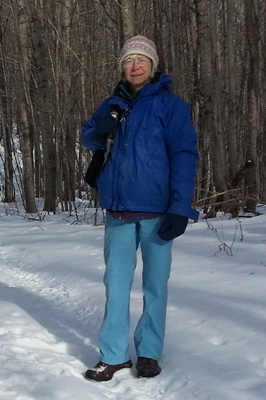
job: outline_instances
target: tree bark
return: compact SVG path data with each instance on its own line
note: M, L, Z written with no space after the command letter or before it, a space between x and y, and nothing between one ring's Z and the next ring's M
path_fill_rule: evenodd
M119 0L121 17L122 25L122 33L121 38L123 42L133 36L134 36L135 32L135 12L134 1L132 0Z
M12 149L10 124L7 122L11 120L10 109L10 103L8 100L8 81L6 62L6 55L4 54L3 33L2 29L4 26L1 14L0 15L0 88L1 94L0 101L1 129L0 139L3 138L4 152L4 164L5 180L4 187L5 195L4 202L15 202L15 193L13 181ZM11 96L10 92L9 96Z
M37 211L35 200L34 179L33 157L32 138L32 127L30 117L30 108L31 102L29 92L31 77L31 62L32 56L31 51L32 49L30 41L30 15L26 0L18 0L17 3L18 7L17 18L17 22L18 38L20 58L21 88L21 93L20 104L18 109L19 113L18 130L22 137L22 142L21 147L23 163L23 184L25 204L26 213L36 213Z
M211 148L212 150L213 166L215 185L217 191L222 192L227 189L228 176L227 169L228 164L225 152L225 136L223 131L222 110L222 105L223 101L222 94L222 83L219 59L218 39L217 30L217 17L218 11L217 2L210 1L209 5L211 37L212 68L213 82L213 103L214 123L212 131L211 140L212 144Z
M228 121L227 125L228 147L229 171L229 181L234 176L238 168L239 160L239 155L237 150L237 146L238 130L237 128L238 116L236 108L237 107L236 80L237 71L236 68L236 40L235 23L236 19L235 12L235 0L227 0L227 35L226 39L227 53L228 86Z
M62 127L62 133L64 141L63 162L63 168L62 175L64 183L64 200L66 209L71 208L71 203L75 198L75 148L76 126L74 119L74 100L75 92L74 88L73 55L71 52L71 31L74 21L72 17L74 6L73 0L62 0L60 4L60 18L62 45L61 49L62 69L64 70L64 74L60 77L61 85L61 115L63 116Z
M56 213L56 162L55 157L54 134L52 123L52 117L53 111L50 97L52 90L49 80L49 72L50 68L49 55L49 45L46 28L46 22L42 16L44 13L43 0L35 0L35 6L39 12L33 17L33 39L35 62L35 75L37 88L35 94L35 102L38 111L36 118L38 129L37 136L40 132L42 139L44 174L44 211Z
M258 190L257 182L258 180L257 145L259 129L259 62L258 64L259 56L259 46L260 36L258 28L258 18L256 8L253 0L246 0L245 5L245 16L247 40L249 56L248 87L248 95L247 99L248 113L247 138L246 160L252 163L256 168L248 170L246 177L247 194L250 198L245 202L246 210L255 213L256 209Z
M157 51L157 53L159 57L159 61L158 70L161 71L165 71L165 66L164 57L163 46L162 29L163 23L162 4L162 0L153 0L154 20L154 40L156 45ZM169 39L171 51L170 52L169 56L171 61L174 57L173 50L173 44L171 31L169 31Z
M204 156L201 162L200 168L202 169L201 173L202 179L202 193L203 197L207 197L209 191L213 191L213 174L211 162L211 158L212 154L211 150L212 140L211 135L213 134L214 124L214 110L213 87L212 51L210 44L211 42L209 14L209 2L204 0L195 0L197 28L197 41L198 69L197 73L198 77L199 111L198 125L199 145Z

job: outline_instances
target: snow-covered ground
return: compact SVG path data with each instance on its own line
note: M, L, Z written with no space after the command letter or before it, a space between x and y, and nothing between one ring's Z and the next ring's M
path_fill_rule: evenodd
M82 375L87 366L93 366L98 360L97 340L104 309L104 288L102 282L104 267L102 253L104 226L91 226L85 222L73 224L63 218L61 214L45 217L42 222L29 220L15 215L7 216L0 210L0 400L102 400L106 399L135 400L265 400L266 390L266 207L260 206L261 215L253 218L241 218L240 223L235 220L215 219L209 227L205 221L190 225L185 234L174 241L172 274L169 283L169 295L167 327L164 353L161 362L162 372L158 377L151 379L137 379L135 369L119 371L110 382L102 383L86 381ZM132 293L132 334L142 307L141 278L141 264L140 257ZM232 256L227 254L225 245L232 246ZM132 361L137 361L132 345Z

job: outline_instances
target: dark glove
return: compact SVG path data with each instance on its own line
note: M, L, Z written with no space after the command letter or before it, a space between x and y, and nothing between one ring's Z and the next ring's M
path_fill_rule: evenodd
M187 226L188 220L188 218L184 216L176 214L170 213L171 214L167 214L160 228L157 233L162 240L168 241L172 240L177 237L178 237L184 233Z
M109 114L103 118L96 126L95 131L95 135L99 137L100 140L106 140L108 135L112 133L116 128L118 123L118 119L113 117L111 114Z

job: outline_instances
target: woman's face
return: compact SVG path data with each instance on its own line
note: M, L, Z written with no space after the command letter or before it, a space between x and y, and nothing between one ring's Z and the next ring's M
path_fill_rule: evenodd
M123 64L126 79L130 82L132 87L136 90L140 89L150 81L150 77L152 70L152 61L148 57L140 55L134 55L127 57Z

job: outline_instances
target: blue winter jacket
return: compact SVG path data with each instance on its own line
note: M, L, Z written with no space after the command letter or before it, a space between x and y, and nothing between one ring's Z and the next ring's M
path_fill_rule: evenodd
M124 96L117 95L118 90L101 104L91 119L84 123L82 131L82 144L91 151L95 151L103 147L96 139L94 133L97 123L110 112L111 105L119 105L124 112L119 123L113 148L105 166L97 179L98 197L101 208L109 209L115 211L135 211L179 214L197 220L198 212L191 207L194 190L198 155L196 148L197 138L191 119L189 106L179 97L169 91L171 80L167 75L161 74L157 82L145 85L135 99L131 100Z

